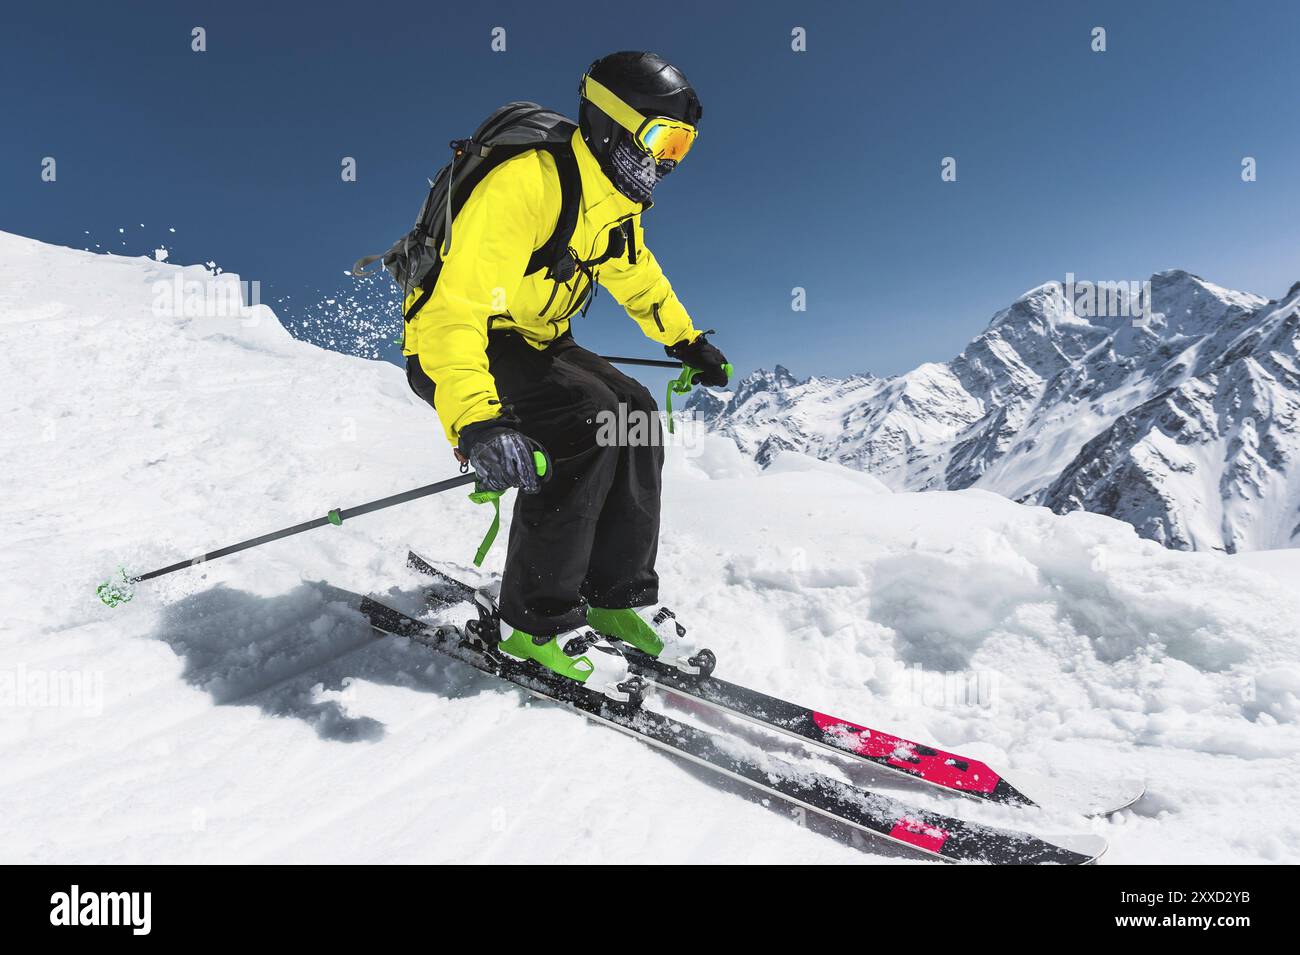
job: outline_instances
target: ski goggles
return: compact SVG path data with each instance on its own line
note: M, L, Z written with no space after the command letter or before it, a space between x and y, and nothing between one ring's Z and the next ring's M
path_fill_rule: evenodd
M697 136L697 128L687 123L666 117L646 117L587 74L583 79L581 95L627 130L642 150L654 157L657 162L680 162L690 149Z

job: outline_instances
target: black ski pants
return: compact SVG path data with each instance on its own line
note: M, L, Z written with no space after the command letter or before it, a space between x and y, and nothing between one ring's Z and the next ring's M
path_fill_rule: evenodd
M579 346L568 331L543 351L535 349L512 331L492 332L486 354L505 413L517 419L519 431L539 442L553 459L553 472L536 495L517 494L503 577L500 610L505 622L531 635L553 635L584 624L587 605L613 609L642 606L658 600L658 577L654 569L658 546L663 449L657 405L647 389L597 355Z

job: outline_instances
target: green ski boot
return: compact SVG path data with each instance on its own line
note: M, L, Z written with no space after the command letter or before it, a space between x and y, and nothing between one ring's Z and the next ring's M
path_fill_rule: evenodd
M498 646L499 650L517 659L533 661L548 670L579 683L615 702L635 706L640 704L644 689L641 681L630 674L626 658L616 646L589 627L584 626L554 636L536 637L514 628Z
M497 635L496 650L519 660L530 661L564 678L572 680L618 704L631 708L639 707L645 695L646 685L643 679L630 673L626 659L621 649L586 625L552 636L537 637L513 628L500 618L494 594L484 589L475 593L475 603L479 612L478 633Z
M667 607L651 607L612 609L589 607L587 617L589 625L602 634L617 639L689 676L700 678L709 676L716 665L716 658L711 650L700 648L696 642L688 638L686 629Z

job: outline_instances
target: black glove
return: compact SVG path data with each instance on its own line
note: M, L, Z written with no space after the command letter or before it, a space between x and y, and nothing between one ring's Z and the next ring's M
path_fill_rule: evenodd
M703 385L722 387L728 384L728 376L723 366L728 362L720 350L706 340L707 332L699 335L693 342L681 342L665 348L666 353L671 357L701 371L694 380Z
M545 455L545 450L541 445L510 427L502 424L499 418L470 424L460 430L458 451L468 460L476 475L481 490L502 491L515 486L523 493L534 494L540 490L542 477L538 473L533 451L540 451Z

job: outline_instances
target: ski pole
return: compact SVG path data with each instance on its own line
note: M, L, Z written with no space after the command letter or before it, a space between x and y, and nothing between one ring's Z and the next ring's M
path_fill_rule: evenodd
M655 359L633 358L610 356L600 356L605 360L612 363L639 366L678 369L685 367L683 363L678 361Z
M132 588L134 584L159 577L215 559L299 534L329 524L340 526L345 520L476 482L476 475L472 471L455 477L348 508L335 508L323 516L228 546L139 575L129 576L121 569L122 582L106 581L98 587L96 593L107 606L114 607L133 598L134 592ZM546 457L540 452L533 452L539 475L545 476L547 469Z
M134 598L133 585L222 557L299 534L328 524L341 525L345 520L476 482L476 477L472 471L460 476L345 509L335 508L324 516L231 545L139 575L130 575L120 568L121 582L106 581L97 587L97 595L106 606L115 607ZM672 394L687 394L694 385L694 377L700 371L684 363L667 360L601 356L613 363L682 370L682 374L669 383L667 398L668 430L673 434ZM477 492L470 497L477 503L494 503L498 514L476 557L476 564L480 563L495 537L499 524L499 496L488 492ZM538 474L545 475L546 467L544 456L537 453ZM730 378L733 370L729 364L724 367Z

